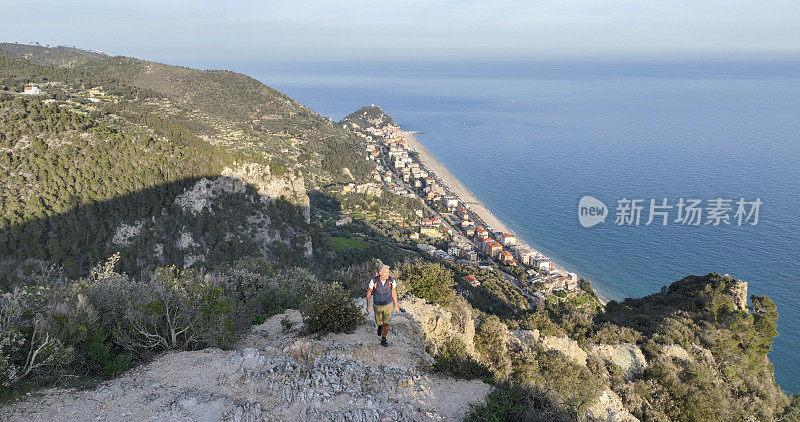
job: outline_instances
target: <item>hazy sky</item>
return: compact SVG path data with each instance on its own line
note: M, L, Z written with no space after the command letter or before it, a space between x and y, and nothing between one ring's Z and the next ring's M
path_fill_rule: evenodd
M395 59L564 58L623 57L627 58L729 56L800 57L800 0L655 1L635 0L548 1L534 0L426 0L392 1L381 0L329 1L290 0L276 1L112 1L68 1L4 0L0 10L0 41L68 45L143 58L172 61L203 60L347 60L371 58Z

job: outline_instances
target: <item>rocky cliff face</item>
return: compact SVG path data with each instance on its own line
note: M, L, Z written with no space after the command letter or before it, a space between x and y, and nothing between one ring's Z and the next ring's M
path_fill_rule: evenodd
M300 314L294 310L275 316L258 326L231 351L212 349L164 354L151 363L130 371L121 377L85 391L51 389L43 391L41 397L12 405L3 411L13 421L138 420L150 420L319 421L425 421L461 420L467 412L469 403L481 403L492 388L484 382L456 380L431 371L429 366L433 359L424 351L425 336L417 319L438 312L429 305L403 302L402 307L417 310L394 315L389 348L380 347L372 320L352 334L331 334L321 338L301 337L298 333L302 323Z
M222 171L222 175L253 186L261 196L263 202L268 203L282 197L291 203L302 208L303 213L306 223L310 221L310 200L306 193L303 177L299 174L289 173L281 175L272 175L269 166L255 163L248 163L234 168L225 167Z

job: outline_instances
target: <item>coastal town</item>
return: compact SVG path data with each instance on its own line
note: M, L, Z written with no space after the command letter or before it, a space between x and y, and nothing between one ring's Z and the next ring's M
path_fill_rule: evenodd
M515 286L537 307L544 304L548 294L564 296L579 289L578 274L561 269L548 257L528 245L500 222L417 141L412 132L405 132L394 123L383 123L365 128L354 128L365 141L365 152L368 159L374 162L375 168L370 172L375 182L361 185L345 186L344 190L366 193L378 191L384 186L390 193L420 200L429 214L419 213L416 227L409 235L409 240L415 243L417 248L431 255L450 262L456 261L497 271ZM467 275L462 280L477 288L481 282L473 275ZM340 223L348 220L349 216L343 215Z

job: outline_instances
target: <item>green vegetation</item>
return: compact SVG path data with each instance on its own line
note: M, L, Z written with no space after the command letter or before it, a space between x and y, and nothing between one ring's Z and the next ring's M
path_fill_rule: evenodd
M445 305L452 303L455 293L453 289L454 282L452 272L447 269L444 265L437 263L430 263L419 261L414 262L405 262L400 266L401 277L406 283L408 288L408 292L429 302Z
M358 238L332 237L331 236L331 240L332 246L334 251L338 251L352 248L362 250L366 248L367 244L362 240Z
M441 352L435 356L434 370L441 372L460 378L469 379L477 378L484 379L489 379L492 375L491 371L484 365L478 362L471 356L467 353L465 344L459 340L455 339L446 343L443 347Z
M323 334L328 333L352 332L359 326L365 324L365 317L360 306L353 301L347 291L338 283L318 286L316 291L311 294L303 304L301 310L307 333Z

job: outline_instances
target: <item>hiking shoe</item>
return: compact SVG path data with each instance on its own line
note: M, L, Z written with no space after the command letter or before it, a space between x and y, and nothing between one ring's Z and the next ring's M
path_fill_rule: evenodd
M382 337L381 342L380 344L385 347L388 347L388 343L386 339L386 337Z
M377 327L377 335L380 336L381 336L382 332L382 327L383 326L379 325Z

